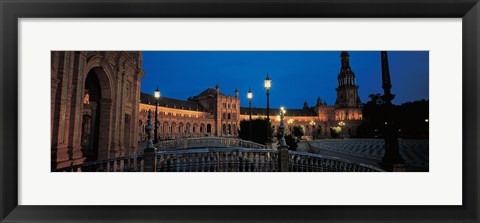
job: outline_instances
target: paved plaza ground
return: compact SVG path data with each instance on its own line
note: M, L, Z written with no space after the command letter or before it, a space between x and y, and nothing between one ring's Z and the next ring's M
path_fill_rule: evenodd
M303 141L300 144L298 150L340 157L359 162L365 163L379 167L378 162L380 162L385 152L383 139L324 139L326 140ZM399 139L400 153L401 157L404 159L407 171L428 171L429 163L429 147L428 140L411 140Z

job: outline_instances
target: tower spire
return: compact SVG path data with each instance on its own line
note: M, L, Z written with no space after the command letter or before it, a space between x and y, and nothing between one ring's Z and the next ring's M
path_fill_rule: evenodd
M355 108L359 106L360 102L358 99L358 87L356 83L355 73L352 70L349 63L349 53L346 51L341 51L340 55L341 61L341 68L337 78L338 82L337 95L337 99L335 103L337 108Z
M349 55L348 51L341 51L341 58L342 70L345 69L350 69L349 59Z
M306 100L305 100L304 104L303 109L308 109L308 104Z
M356 86L355 73L351 70L349 62L349 53L346 51L342 51L340 56L341 58L341 68L340 72L338 76L338 83L339 87L346 86Z

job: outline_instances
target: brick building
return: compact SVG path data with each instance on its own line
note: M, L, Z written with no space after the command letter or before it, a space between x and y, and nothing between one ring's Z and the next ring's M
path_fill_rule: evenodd
M140 83L141 78L144 74L142 70L142 56L140 52L127 52L105 51L100 52L86 51L51 51L51 157L52 169L88 161L126 155L133 152L137 146L137 128L133 128L138 119Z
M196 96L191 97L187 100L181 100L163 97L158 100L157 122L158 130L157 134L160 140L178 139L184 137L213 136L237 136L238 132L240 109L240 100L238 96L238 90L235 90L235 96L229 96L220 92L220 88L218 85L214 88L208 88ZM148 110L154 112L156 102L154 97L150 94L141 93L140 107L138 125L139 133L138 137L139 141L146 141L145 127L147 123Z

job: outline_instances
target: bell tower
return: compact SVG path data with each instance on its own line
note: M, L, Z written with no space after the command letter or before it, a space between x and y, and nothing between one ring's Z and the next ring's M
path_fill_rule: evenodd
M338 87L336 88L337 94L337 98L335 104L336 109L349 108L356 108L360 107L360 100L358 94L358 85L356 84L355 73L351 69L349 62L349 53L346 51L341 51L341 69L337 79L338 81Z

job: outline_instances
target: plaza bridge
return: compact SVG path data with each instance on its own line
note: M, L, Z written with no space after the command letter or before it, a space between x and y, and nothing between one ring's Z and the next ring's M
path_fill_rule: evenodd
M336 157L305 152L293 151L286 149L269 149L264 145L253 142L235 138L213 137L201 137L197 138L187 138L160 142L154 145L155 149L150 151L146 150L133 155L89 162L55 170L61 172L379 172L384 171L373 166Z

